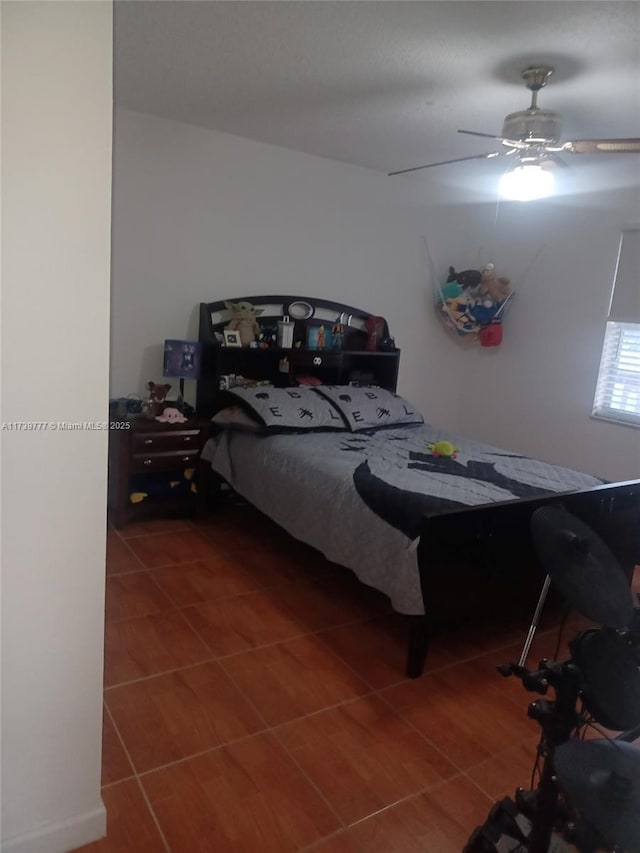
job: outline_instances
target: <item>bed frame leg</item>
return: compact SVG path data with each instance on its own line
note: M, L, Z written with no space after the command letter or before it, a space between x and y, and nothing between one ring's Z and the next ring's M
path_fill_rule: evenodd
M214 509L220 492L220 479L215 473L209 464L199 458L196 469L197 503L196 513L199 517L203 517Z
M429 622L426 615L410 616L410 621L409 640L406 664L406 675L410 678L417 678L422 675L431 633Z

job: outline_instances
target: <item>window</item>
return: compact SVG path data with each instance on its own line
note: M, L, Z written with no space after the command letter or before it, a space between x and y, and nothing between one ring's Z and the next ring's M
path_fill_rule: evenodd
M623 231L621 237L607 324L593 408L594 416L640 427L640 229Z
M608 322L607 325L593 411L594 415L640 426L640 324Z

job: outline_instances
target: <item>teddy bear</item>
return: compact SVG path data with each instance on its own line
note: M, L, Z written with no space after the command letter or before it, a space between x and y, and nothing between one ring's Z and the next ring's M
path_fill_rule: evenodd
M231 312L232 318L225 328L231 331L238 331L242 345L248 347L256 338L260 330L257 318L263 313L263 309L258 309L249 302L225 302L225 307Z
M481 285L482 292L488 294L495 303L500 302L506 298L511 292L511 286L510 279L503 277L498 277L495 272L494 264L487 264L482 272Z
M149 399L143 404L142 411L143 416L150 418L154 418L162 414L165 407L165 400L168 393L172 386L169 384L158 384L150 381L146 384L149 391Z

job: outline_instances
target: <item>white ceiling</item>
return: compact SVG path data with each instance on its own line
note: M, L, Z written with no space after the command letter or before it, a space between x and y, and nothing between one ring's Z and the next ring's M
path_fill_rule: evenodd
M386 172L449 158L496 150L499 143L457 134L457 127L499 134L505 113L528 107L529 94L519 76L523 67L543 61L557 70L540 96L540 105L564 114L563 139L602 137L640 137L640 2L516 1L368 2L364 0L301 0L297 2L186 0L123 0L115 5L115 95L116 105ZM633 175L640 174L640 155L609 155ZM486 169L493 161L471 163L475 169ZM445 166L430 173L460 168ZM604 155L594 158L603 165Z

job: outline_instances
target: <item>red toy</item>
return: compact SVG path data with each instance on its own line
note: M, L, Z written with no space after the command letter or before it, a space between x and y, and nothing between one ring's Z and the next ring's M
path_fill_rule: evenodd
M366 326L367 334L366 351L377 351L385 333L385 326L386 324L384 318L376 316L367 317Z
M502 341L502 324L498 322L495 322L481 328L479 335L480 344L486 347L495 346L499 346Z

